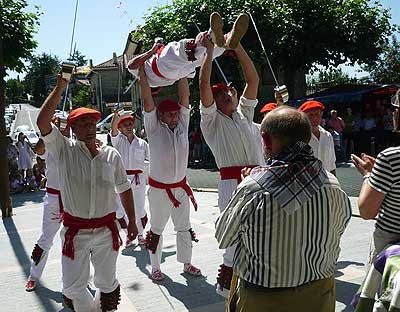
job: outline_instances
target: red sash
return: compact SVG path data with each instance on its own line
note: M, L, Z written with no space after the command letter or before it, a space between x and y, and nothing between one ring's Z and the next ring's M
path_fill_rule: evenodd
M241 173L242 169L247 168L253 168L257 166L255 165L245 165L243 166L238 166L226 167L220 168L220 176L221 180L223 180L236 179L238 184L241 182L242 178Z
M140 185L140 174L144 172L141 170L126 170L126 174L129 175L135 175L135 183L136 185Z
M74 259L74 244L73 240L76 235L80 229L94 229L104 227L108 227L111 232L112 238L113 250L118 251L122 243L121 239L119 236L118 228L115 222L116 217L116 213L114 212L104 216L105 217L88 219L73 216L68 213L64 212L64 218L63 223L65 227L68 227L68 229L65 233L65 239L62 251L63 255L69 258Z
M157 64L157 60L165 46L163 45L159 47L156 53L153 57L151 65L153 71L157 76L161 78L166 79L166 77L161 74L158 69Z
M59 190L48 187L46 187L46 192L53 195L57 195L58 196L60 212L62 215L64 212L64 210L61 196L61 192Z
M165 184L157 181L153 179L149 176L148 181L149 185L153 187L161 189L165 189L167 193L169 198L176 208L180 206L181 202L176 199L171 190L171 189L180 187L183 188L191 200L194 207L195 211L197 211L198 206L193 194L193 192L189 185L187 184L186 177L181 181L176 183L169 184Z

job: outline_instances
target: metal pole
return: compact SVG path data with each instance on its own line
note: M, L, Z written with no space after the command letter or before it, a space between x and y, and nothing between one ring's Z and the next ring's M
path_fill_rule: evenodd
M254 27L258 37L260 43L263 51L265 55L266 59L272 73L274 79L277 86L279 86L279 84L274 72L265 48L262 41L260 36L255 22L250 12L248 12L248 16L249 15Z

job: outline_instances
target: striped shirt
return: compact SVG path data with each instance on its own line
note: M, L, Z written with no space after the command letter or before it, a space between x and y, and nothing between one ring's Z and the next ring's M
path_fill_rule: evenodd
M384 231L399 234L400 232L400 147L391 147L381 152L376 159L368 184L377 191L386 194L380 208L378 220L375 226Z
M295 287L305 283L333 276L340 249L339 245L340 239L351 216L351 205L347 196L341 189L337 180L333 175L328 173L329 178L314 196L293 213L289 215L280 207L278 203L263 187L250 177L246 178L239 186L228 206L217 221L216 232L216 237L219 242L219 248L226 248L237 243L234 261L234 270L240 278L254 284L269 288L282 287Z

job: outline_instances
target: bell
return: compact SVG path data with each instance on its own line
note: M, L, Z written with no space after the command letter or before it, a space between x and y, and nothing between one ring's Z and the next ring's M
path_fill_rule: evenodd
M286 103L289 99L289 95L288 90L285 84L280 86L276 86L274 89L275 92L279 94L282 98L283 102Z
M73 73L75 69L75 63L70 61L65 61L62 63L61 72L62 78L66 79L68 81L70 80Z
M113 112L118 112L118 113L124 110L123 104L121 103L117 103L114 105Z

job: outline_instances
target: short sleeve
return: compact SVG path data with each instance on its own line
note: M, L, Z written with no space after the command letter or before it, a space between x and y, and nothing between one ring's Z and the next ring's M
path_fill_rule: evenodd
M391 163L387 157L384 153L380 153L376 159L374 166L372 170L371 175L368 181L369 185L377 191L386 194L391 190L393 183L393 173Z

